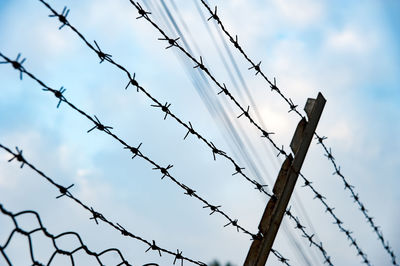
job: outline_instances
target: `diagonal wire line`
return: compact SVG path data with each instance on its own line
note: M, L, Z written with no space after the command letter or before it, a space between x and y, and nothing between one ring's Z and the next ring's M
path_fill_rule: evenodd
M87 46L97 54L102 61L106 61L117 67L125 73L129 77L129 82L127 86L132 85L136 87L138 91L142 91L149 99L153 101L154 105L151 106L159 108L164 114L164 119L166 119L168 115L172 118L188 131L184 137L185 140L190 134L195 136L209 147L212 153L214 160L216 160L216 155L222 156L232 163L235 172L232 175L238 174L245 178L246 180L254 185L256 189L270 197L273 196L265 189L266 185L262 185L254 179L250 178L243 170L246 168L240 166L233 158L224 151L216 147L213 142L208 140L197 131L192 126L191 122L186 123L175 114L169 108L171 104L167 102L163 104L148 92L145 88L141 86L135 78L135 75L132 76L128 70L123 66L114 61L109 54L106 54L100 50L96 43L97 49L72 25L63 17L62 21L64 21L66 26L70 28L84 41ZM52 16L63 16L62 14L58 14L49 4L42 0L38 0L41 2L48 8L50 9L53 14ZM170 46L175 46L177 39L171 41Z
M132 238L137 240L147 245L148 247L147 251L151 249L159 252L161 257L161 252L174 256L176 260L185 260L194 264L201 265L207 265L200 261L196 261L187 257L183 256L182 253L177 250L177 252L173 252L161 247L157 246L154 240L151 242L143 238L132 233L126 229L121 225L119 223L115 223L107 219L104 215L90 207L72 194L69 190L73 185L66 187L59 184L36 167L25 159L22 154L22 151L17 148L16 147L17 153L14 152L9 148L1 144L0 143L0 148L4 150L13 156L9 161L10 162L15 159L21 163L21 168L26 165L43 178L48 182L59 190L60 194L57 198L65 196L71 199L86 210L92 215L91 219L95 221L98 225L98 220L102 221L121 233L124 236Z
M195 190L178 181L175 177L170 174L168 170L174 166L169 164L167 167L163 167L142 153L139 149L141 144L137 147L130 146L122 139L110 131L111 127L103 125L95 115L93 118L82 110L77 107L69 101L62 95L63 87L59 90L56 90L48 86L31 73L26 70L23 66L19 66L18 71L25 74L45 88L42 90L51 93L61 102L65 102L70 107L95 124L95 126L88 130L88 134L91 130L97 129L105 133L110 136L131 152L133 155L132 159L137 156L142 158L153 166L153 170L159 170L162 175L161 179L168 177L171 181L184 190L184 194L197 199L204 204L203 208L209 208L211 211L210 215L217 213L219 214L229 221L229 224L235 227L243 233L249 235L253 240L262 237L261 233L254 234L237 223L238 219L233 219L220 209L221 205L213 205L197 194ZM17 153L10 161L16 158L17 160L22 162L21 169L25 162L22 157L22 153ZM11 60L0 52L0 56L8 63L12 65L14 61ZM155 245L150 248L154 249L161 250ZM285 259L286 263L287 259Z
M119 249L115 248L110 248L98 253L91 251L84 243L80 235L75 232L66 232L56 235L51 234L44 226L38 213L32 210L28 210L16 213L13 213L5 209L1 203L0 206L0 210L3 215L8 217L12 220L14 227L9 234L4 245L0 245L0 251L9 266L13 265L6 253L6 249L12 240L13 236L17 234L17 233L25 236L28 240L30 257L33 265L44 265L35 259L33 242L31 236L33 234L41 231L46 237L51 239L53 247L55 250L50 257L46 265L50 265L57 254L68 256L71 261L71 265L75 265L74 254L82 250L88 255L94 257L99 265L105 265L101 259L102 255L111 253L118 256L121 262L117 264L117 266L122 265L132 266L124 257ZM63 250L57 246L56 240L65 236L72 236L77 239L80 245L71 251ZM38 224L36 228L29 231L24 230L18 225L17 217L27 215L33 215Z
M211 78L215 84L221 88L219 94L223 93L229 97L238 107L243 112L238 117L244 116L255 126L262 132L262 136L268 139L278 152L278 156L281 155L288 156L283 147L279 148L277 144L272 140L270 136L273 132L268 132L262 129L252 118L249 114L249 106L246 111L238 102L229 91L224 84L223 87L209 71L204 65L201 57L199 62L177 42L177 39L170 38L166 34L160 27L149 18L148 14L152 14L144 10L140 5L131 0L130 0L131 4L135 6L140 16L137 18L144 18L154 26L164 37L159 40L164 40L169 43L170 47L174 46L178 48L193 61L197 64L194 68L199 68ZM50 16L58 17L61 23L71 28L87 45L90 48L97 53L100 59L104 58L104 53L95 49L76 28L69 23L66 19L64 12L62 14L58 14L50 5L43 0L38 0L41 2L54 14ZM108 61L119 68L127 74L130 80L128 86L131 84L137 87L138 91L141 88L136 80L131 75L123 66L113 61L109 54L104 60ZM160 107L165 114L164 119L165 119L167 115L171 113L168 108L171 105L167 103L163 105L159 102L146 91L143 88L142 91L150 98L157 103L156 107ZM369 265L368 259L356 243L357 254L363 257L363 262ZM321 195L311 186L316 198ZM296 110L296 106L292 105L292 110ZM307 181L304 176L300 174L306 183ZM218 150L214 150L218 154L222 151ZM216 147L211 143L214 149ZM208 207L207 203L205 207ZM231 222L235 220L230 220ZM214 157L215 153L213 153Z
M327 212L332 216L334 220L334 224L338 225L339 230L344 233L351 244L355 248L357 252L356 254L357 256L361 256L362 260L362 264L363 263L367 265L371 265L366 253L362 251L359 245L356 240L351 234L352 232L348 229L347 229L342 225L343 223L334 212L334 208L329 206L326 201L326 198L322 195L312 186L310 181L301 173L298 174L303 178L304 184L303 186L309 187L313 192L315 195L314 199L318 199L324 206L325 208L325 212Z
M322 242L318 243L313 239L314 235L314 234L311 235L305 231L306 226L302 225L298 217L294 216L291 211L291 207L289 207L285 212L286 215L292 220L293 220L296 225L295 228L301 230L303 234L303 237L307 239L309 241L310 247L313 245L321 252L324 258L325 259L324 264L326 263L331 266L333 266L330 256L327 253L325 249L322 244Z
M390 256L392 260L392 265L398 265L396 259L393 249L385 239L381 230L379 230L379 226L373 221L373 217L368 214L368 211L365 206L361 201L358 195L354 190L354 186L349 183L344 175L340 171L340 166L336 162L332 155L331 148L328 148L323 141L328 137L320 136L316 131L314 134L316 138L321 145L326 156L333 166L335 172L342 180L344 184L346 189L350 191L351 197L358 206L360 210L363 214L367 222L372 228L378 237L379 242L380 241L384 248ZM205 0L200 0L200 1L210 14L212 19L215 20L220 27L222 31L226 34L228 38L233 45L244 57L251 65L250 69L256 69L256 75L259 73L263 78L270 86L272 91L274 91L288 104L290 108L289 112L293 110L296 113L303 118L303 115L295 108L296 106L290 98L284 95L282 91L276 86L275 78L273 83L263 72L260 67L260 64L256 64L244 51L242 47L238 44L238 37L233 38L233 35L228 32L217 14L216 10L215 8L215 13L206 2Z
M281 155L288 157L288 153L284 149L284 147L280 148L270 137L271 133L266 131L260 127L250 115L248 106L247 109L244 109L226 87L224 83L223 87L210 72L204 64L201 56L199 61L196 59L180 45L175 41L173 46L177 47L180 50L196 64L194 68L198 68L208 75L208 77L221 89L220 93L223 93L234 102L236 106L242 111L238 118L242 116L246 117L251 124L261 131L263 137L267 139L278 152L278 156ZM163 37L163 40L174 41L174 39L170 38L156 23L152 21L148 15L150 12L143 10L141 6L133 1L134 0L129 0L134 7L138 10L138 12L141 16L137 18L143 18L148 21L151 25L159 31ZM365 264L370 265L370 263L365 253L361 250L359 246L354 239L347 237L355 247L357 251L357 255L362 257ZM316 190L304 176L303 174L299 173L299 174L308 185L306 186L310 187L315 196L314 198L323 199L325 198ZM293 111L297 112L297 105L294 105L292 101L289 99L291 104L289 112ZM342 229L340 224L339 229L343 232L348 232L348 230ZM259 72L259 62L254 68ZM332 218L336 219L336 215L332 212L328 212L334 217ZM327 206L325 201L322 201L325 207ZM274 85L273 90L278 88ZM215 16L218 20L218 18L215 12Z
M250 178L241 170L245 169L241 167L234 161L234 159L218 148L210 141L209 141L193 129L192 125L189 121L189 125L185 123L169 110L170 104L166 103L163 105L156 99L152 96L134 79L135 74L132 79L128 70L111 59L112 56L101 51L97 43L95 42L97 49L95 49L75 27L69 23L64 12L62 14L58 14L49 4L42 0L38 0L41 2L52 11L54 17L58 17L61 22L68 27L70 27L87 45L90 49L97 53L101 61L99 62L107 61L125 72L130 79L128 86L131 84L137 87L137 89L142 91L155 103L154 107L158 107L165 113L164 120L169 115L188 130L184 138L185 140L189 133L194 135L205 143L212 151L215 160L216 159L215 155L219 155L229 160L235 166L235 171L232 175L240 174L248 181L254 185L256 189L270 197L273 196L264 189L265 185L262 185L255 180ZM167 36L164 40L169 41L169 48L175 45L178 39L169 39ZM273 252L281 262L285 263L287 260L277 252ZM237 225L237 220L230 219L230 221L227 225L231 224L235 226ZM146 17L148 13L141 9L140 15ZM138 148L131 150L134 154L134 158L138 152ZM327 256L324 252L322 256ZM239 117L246 114L242 113ZM254 235L251 236L254 240ZM96 129L95 127L90 130ZM209 208L213 211L212 207Z
M166 27L167 26L171 32L174 32L169 25L168 21L170 21L173 27L183 43L184 47L191 53L191 49L187 41L167 6L164 0L160 1L162 6L167 15L166 17L159 9L160 14L163 19L167 21ZM246 160L250 165L250 169L255 171L255 175L257 176L259 180L263 180L258 171L254 168L253 162L244 154L247 154L246 150L242 148L241 152L241 156L247 157ZM173 5L174 9L178 14L178 18L189 35L191 35L189 29L186 24L183 20L176 5L173 0L170 0L171 4ZM202 12L199 4L194 0L198 13L203 17L203 21L206 28L209 29L209 24L207 24L207 20ZM296 246L300 253L306 264L310 264L310 263L305 256L299 245L296 245L293 241L298 242L292 237L290 241ZM157 15L154 13L155 7L150 8L146 0L144 3L147 9L152 10L152 16L154 19ZM225 49L228 49L229 49L227 45L224 41L222 34L219 35L224 44ZM235 78L232 73L228 72L229 76L233 79L233 84L239 85L235 83ZM326 254L317 246L318 251L322 252L322 254L325 258L325 261L327 261ZM225 60L220 51L221 60L223 61L225 66L228 67ZM240 79L242 86L247 87L244 80L241 78ZM256 108L254 108L255 113L257 118L260 118ZM299 227L294 227L302 233L301 236L304 236L304 232L302 232ZM317 242L315 240L317 237L314 232L314 243L309 243L312 245ZM236 63L232 61L232 65L233 63L237 72L238 71ZM231 55L229 50L227 50L228 54L230 55L230 59L233 60L232 55ZM186 63L185 63L187 69L193 68ZM251 143L248 143L250 149L254 149ZM250 101L254 107L254 104L250 95ZM198 48L195 42L193 44L199 51L199 46ZM181 60L184 60L183 55L180 55ZM198 75L202 74L201 72L197 72ZM240 72L238 72L239 77L241 77ZM215 44L217 49L219 49L216 43ZM265 127L261 121L261 125ZM245 134L244 137L248 140ZM196 84L193 85L197 88ZM194 75L193 71L191 75ZM161 9L158 5L156 6ZM289 236L291 234L288 232ZM213 38L210 40L214 40ZM211 34L210 30L209 33Z

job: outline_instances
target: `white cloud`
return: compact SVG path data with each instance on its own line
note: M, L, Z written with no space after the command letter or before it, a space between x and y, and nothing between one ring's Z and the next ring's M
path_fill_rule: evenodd
M276 10L279 12L277 16L282 21L290 22L292 26L299 27L304 27L309 26L315 23L321 22L325 15L325 6L323 1L311 0L287 1L274 0Z
M379 36L377 36L371 32L366 31L362 31L362 29L352 28L351 26L343 29L339 31L332 31L327 37L327 46L332 49L341 52L353 53L367 55L377 48L377 40L379 40Z

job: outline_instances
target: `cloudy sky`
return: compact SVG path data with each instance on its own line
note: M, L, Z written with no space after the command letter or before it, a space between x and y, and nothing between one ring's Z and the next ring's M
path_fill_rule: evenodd
M400 4L396 1L323 1L304 0L288 1L235 1L209 1L211 6L218 5L218 14L225 25L255 62L262 61L262 70L271 80L276 76L278 87L302 109L307 99L322 91L327 103L317 131L328 137L326 141L343 173L350 182L396 254L400 255L399 192L400 107L400 21L398 15ZM98 130L86 133L94 125L62 102L57 110L57 100L26 75L21 82L18 73L7 63L0 66L0 143L11 148L18 146L28 161L65 186L75 184L71 192L83 201L133 233L172 251L183 250L183 255L208 263L215 259L241 265L250 245L249 236L235 231L234 227L223 227L227 222L223 217L213 214L167 179L141 158L131 159L129 152L111 138ZM99 58L68 27L58 30L60 23L56 18L49 18L50 11L38 1L2 0L0 4L0 52L14 60L19 52L27 59L23 66L53 89L66 88L65 97L90 115L95 115L116 134L134 147L142 143L141 152L161 165L174 164L170 173L213 204L218 205L245 228L255 233L267 199L234 172L232 165L220 156L215 162L209 148L190 134L184 141L186 130L169 117L163 121L164 114L143 94L131 86L126 90L127 76L107 62L99 64ZM50 0L50 4L60 13L65 5L71 9L67 19L91 42L95 39L103 51L136 75L137 81L160 102L172 103L170 110L185 122L189 121L198 132L235 159L249 176L272 186L282 161L254 128L244 119L235 119L241 113L231 102L217 94L221 90L201 74L176 48L166 49L167 44L156 39L162 37L145 19L136 20L137 12L128 0L66 1ZM272 138L280 145L288 146L299 119L254 71L249 71L250 64L229 44L212 21L204 23L209 16L199 0L140 1L167 33L189 47L195 58L201 58L219 82L224 82L244 107L250 106L250 114L274 134ZM58 191L25 166L21 171L17 162L7 163L11 155L0 150L0 203L13 212L31 209L39 212L46 227L54 234L69 231L77 231L92 250L99 251L112 247L118 247L131 264L140 265L151 262L172 266L173 257L145 251L148 247L134 240L125 238L104 224L95 224L88 213L66 197L56 200ZM391 260L353 201L319 145L313 140L303 168L304 173L341 218L373 265L390 265ZM322 242L334 265L359 265L361 259L321 204L299 179L291 204L309 232ZM291 265L321 265L324 261L314 246L310 248L293 223L286 217L274 247L290 260ZM16 266L29 264L27 241L16 237L7 251ZM0 227L9 228L10 220L0 216ZM0 230L0 243L4 243L9 230ZM44 248L36 252L45 258L48 251ZM27 227L31 226L29 217L20 221ZM38 236L37 246L45 247L44 240ZM64 241L66 249L73 247L73 241ZM61 255L57 265L68 265ZM269 265L281 265L272 256Z

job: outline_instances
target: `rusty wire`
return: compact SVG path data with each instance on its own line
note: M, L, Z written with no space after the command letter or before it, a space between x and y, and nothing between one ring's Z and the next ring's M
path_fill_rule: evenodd
M361 201L358 194L354 191L354 186L350 184L344 175L340 171L340 166L336 162L332 155L331 148L328 148L323 141L328 138L315 132L314 134L318 142L322 146L324 154L331 163L334 169L334 174L337 174L342 180L346 189L350 191L351 197L358 206L360 211L362 212L367 222L373 229L384 248L391 257L393 265L398 265L396 261L396 257L393 251L393 249L385 239L382 232L373 220L373 217L368 214L368 211L365 206ZM215 6L215 13L210 7L205 0L199 0L211 15L209 19L214 19L233 45L251 65L249 70L253 69L256 71L255 75L260 74L269 85L272 91L274 91L288 104L290 109L289 112L293 111L302 118L305 117L296 109L297 107L290 98L284 95L282 91L276 84L276 78L273 83L263 72L260 67L260 62L257 64L247 55L239 44L237 34L233 39L233 35L228 32L217 14L217 9Z
M177 252L170 251L166 249L156 245L154 240L151 242L141 237L134 234L129 231L124 227L118 223L115 223L107 219L104 215L90 207L72 194L69 190L72 188L73 184L67 187L59 184L36 167L25 159L22 155L22 151L16 148L17 152L14 152L9 148L1 144L0 143L0 148L4 150L13 156L9 161L10 162L15 158L21 165L26 165L34 171L52 185L57 188L60 193L60 195L56 197L57 199L65 196L71 199L91 214L91 218L97 225L99 220L102 221L121 233L124 236L132 238L137 240L149 246L146 252L150 249L158 251L161 256L161 252L174 256L175 260L183 260L199 265L206 265L205 263L191 259L182 255L182 252L177 251Z
M14 214L4 208L2 204L0 204L0 210L2 214L11 218L14 228L9 234L6 241L3 245L0 245L0 252L9 266L14 265L7 255L6 250L14 235L20 234L26 237L28 241L29 247L30 258L33 265L50 265L57 254L67 256L70 258L71 264L73 266L75 265L74 254L82 250L88 255L94 257L99 265L105 265L102 261L101 257L105 254L114 254L119 256L120 263L116 264L117 266L121 265L132 266L124 257L119 249L115 248L110 248L98 253L91 251L83 242L79 234L75 232L66 232L56 235L50 234L43 225L40 217L37 212L30 210L19 212ZM33 241L31 235L41 231L48 239L49 237L55 250L50 257L48 261L44 264L35 258ZM31 214L37 219L38 226L29 231L24 230L18 225L17 217L21 216ZM58 247L56 240L65 236L74 236L78 240L80 245L70 251L68 251Z
M66 103L70 107L92 122L95 126L88 131L89 132L94 129L97 129L105 133L121 144L123 148L129 150L133 155L133 157L137 156L142 158L153 166L152 170L159 170L162 175L161 178L168 177L171 181L184 190L184 194L197 199L204 204L203 208L210 208L210 215L218 213L228 220L229 224L235 227L243 233L251 236L251 240L260 239L261 233L254 234L237 223L237 219L233 219L220 209L221 205L214 205L210 203L202 197L197 194L195 190L178 181L175 177L170 174L168 170L174 166L169 164L167 167L163 167L142 153L138 148L141 144L137 147L131 146L115 134L110 131L112 128L101 123L99 119L95 116L93 118L88 114L73 104L62 95L59 90L56 90L50 87L31 73L22 66L17 70L25 74L38 83L44 88L43 91L53 93L58 100ZM22 156L22 152L15 155L10 161L15 158L23 163L26 163ZM13 61L0 52L0 56L5 60L12 65ZM285 260L287 264L288 259Z

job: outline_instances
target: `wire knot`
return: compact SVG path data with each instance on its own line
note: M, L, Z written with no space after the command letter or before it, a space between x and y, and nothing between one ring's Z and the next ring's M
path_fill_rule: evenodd
M226 94L224 95L229 95L229 93L226 87L225 83L223 83L223 87L225 88L222 88L220 92L219 91L217 95L221 94L222 93Z
M14 156L10 159L7 161L9 162L13 161L15 159L19 162L21 162L21 164L20 168L24 168L23 167L26 162L25 159L24 159L22 154L23 152L21 149L20 151L18 147L16 147L17 154L13 154Z
M218 208L222 206L221 205L217 206L214 206L209 204L209 205L204 206L203 208L210 208L211 212L210 215L212 215L214 213L219 211Z
M132 0L130 1L138 10L138 12L140 16L135 18L138 19L139 19L143 17L148 18L148 16L147 15L152 13L150 12L148 12L144 10L138 2L135 4Z
M242 168L235 164L235 170L236 172L232 174L232 176L237 174L240 173L241 175L242 171L243 170L246 168Z
M20 80L22 80L23 73L24 69L22 65L26 60L26 58L22 59L20 63L19 61L21 54L22 53L18 53L18 54L15 60L13 61L6 57L2 55L2 57L7 61L4 61L0 62L0 64L5 64L10 63L14 69L19 70L20 74Z
M129 81L125 88L125 90L130 86L128 85L132 85L136 87L137 88L137 92L139 92L139 85L137 81L135 79L136 74L134 73L132 78L129 73L128 77L129 75Z
M138 147L134 147L128 146L129 147L124 147L124 149L129 149L133 154L132 159L136 157L137 155L142 156L142 154L139 150L140 146L141 148L142 143L140 143Z
M274 76L274 82L275 83L271 84L270 83L271 91L275 91L279 93L280 93L280 91L278 87L276 85L276 79Z
M267 185L262 185L255 180L253 180L253 182L255 185L256 186L255 189L260 190L258 191L262 192L265 190L262 188L269 186Z
M95 221L96 223L97 225L98 223L97 219L103 220L104 218L102 214L97 212L91 207L90 210L92 213L93 217L90 218L90 219Z
M289 101L288 99L289 103L290 110L287 112L290 113L292 111L296 111L296 109L298 105L295 105L291 99L289 97Z
M154 240L153 240L151 245L149 247L145 252L147 252L151 249L152 250L157 250L161 258L161 253L160 249L156 244Z
M191 196L193 196L196 191L194 191L194 190L190 188L185 185L183 185L183 186L186 191L184 194Z
M170 115L170 112L168 108L172 105L170 104L167 103L167 102L163 105L159 104L155 105L150 105L153 107L161 108L161 109L165 114L164 119L164 121L169 113Z
M238 221L238 219L236 219L231 221L225 225L223 226L225 227L231 224L232 224L232 226L236 227L237 231L238 232L239 232Z
M200 68L202 70L207 72L208 71L204 65L203 62L201 55L200 58L200 62L197 62L197 65L192 68Z
M249 118L249 110L250 106L248 106L246 111L243 111L242 114L241 114L236 118L239 118L244 115Z
M213 143L211 141L210 143L212 150L214 160L216 160L216 156L215 155L217 154L222 155L226 155L224 154L226 153L221 150L217 149Z
M155 170L160 170L160 172L164 175L160 178L162 179L166 176L170 176L170 175L168 171L169 169L173 167L174 166L169 164L166 168L158 166L152 169Z
M184 141L186 139L190 132L190 134L195 134L196 133L193 128L191 123L189 120L188 124L189 122L189 127L187 132L185 136L184 137Z
M260 68L261 60L258 64L254 65L247 69L249 70L254 69L256 72L255 76L256 75L259 73L260 73L261 69Z
M328 138L325 136L320 137L320 136L317 135L316 138L318 140L318 144L323 144L323 141Z
M60 31L64 26L68 24L67 17L69 13L70 9L66 9L68 8L65 6L61 14L57 14L57 13L53 11L55 13L51 15L48 16L51 17L58 17L59 20L62 24L59 28Z
M117 224L118 228L119 227L121 234L125 236L129 236L130 234L127 230L118 223Z
M329 160L334 161L334 158L331 151L331 149L330 147L328 152L327 150L325 155Z
M96 120L97 121L92 120L95 124L95 126L88 130L87 133L88 133L97 128L98 130L103 131L110 134L111 132L110 133L109 129L113 129L113 127L103 125L96 116L94 116Z
M95 48L95 51L100 59L100 63L101 63L105 60L110 61L112 56L109 54L105 54L107 53L102 52L96 41L94 39L94 42L97 48L97 51Z
M61 193L60 195L56 197L57 199L63 197L64 195L68 195L66 194L70 192L68 190L74 186L74 184L69 185L71 186L65 187L64 187L60 185L56 185L58 188L60 193Z
M175 39L170 38L166 37L164 38L158 38L158 40L167 41L169 45L170 46L168 46L164 49L168 49L172 47L177 45L177 41L181 38L179 37Z
M219 24L220 24L220 20L217 14L217 6L215 6L215 8L214 13L211 12L212 15L206 20L209 21L211 19L213 19L217 21L218 23Z
M181 250L180 252L178 248L177 250L173 264L174 266L177 260L181 260L181 266L183 266L183 259L182 252Z
M263 135L260 137L270 138L270 136L268 136L276 133L272 132L268 132L264 130L262 130Z

